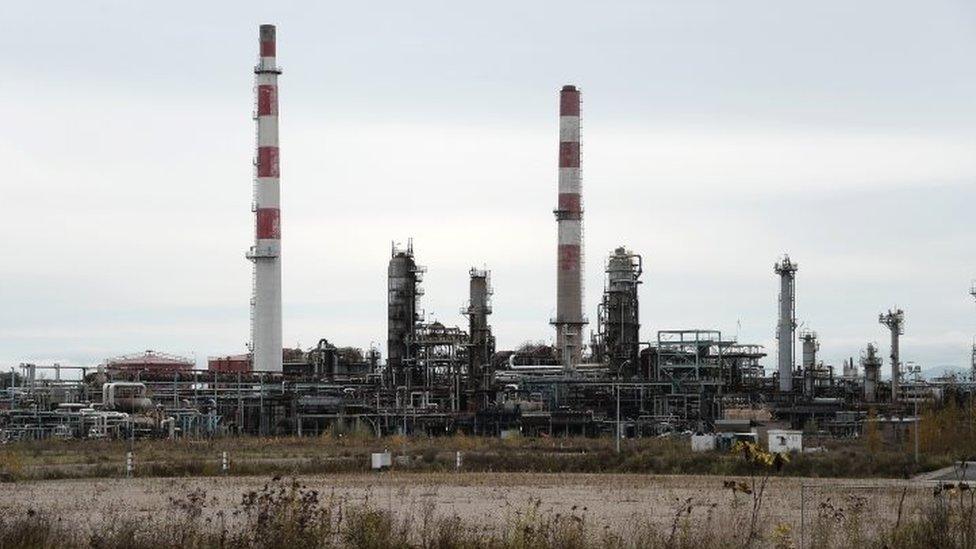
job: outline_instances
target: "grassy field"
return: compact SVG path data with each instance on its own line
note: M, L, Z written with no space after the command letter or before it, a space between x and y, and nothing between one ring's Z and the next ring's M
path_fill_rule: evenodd
M644 439L623 441L621 452L616 454L612 440L579 438L529 438L504 440L475 437L387 437L381 439L355 436L325 437L307 438L230 438L207 440L139 440L133 444L123 441L55 441L14 443L0 447L0 478L28 480L35 479L90 478L118 477L124 473L125 454L131 450L135 458L135 476L158 477L221 475L220 458L227 451L231 475L282 475L352 473L368 471L370 453L388 449L397 457L396 470L415 472L454 471L456 451L462 452L463 472L536 472L748 475L749 466L729 453L692 453L686 439ZM791 476L849 478L909 478L918 473L948 466L954 459L950 454L924 454L918 465L904 449L870 449L857 442L830 443L826 452L795 456L789 467L776 474Z

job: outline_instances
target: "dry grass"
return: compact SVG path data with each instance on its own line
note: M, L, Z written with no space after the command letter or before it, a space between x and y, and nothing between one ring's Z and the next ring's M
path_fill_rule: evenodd
M400 478L390 486L397 494L397 501L386 501L385 494L364 481L359 498L335 484L276 478L236 492L231 504L225 494L211 494L205 487L213 483L170 483L164 491L159 480L136 480L129 483L156 483L145 487L166 500L157 507L131 504L123 494L106 491L106 499L123 507L72 500L60 509L38 498L26 498L14 505L0 504L0 548L39 547L177 547L198 548L221 547L327 547L378 548L382 547L519 549L526 548L665 548L798 547L800 530L794 516L783 516L778 510L796 498L796 483L788 480L771 480L768 512L763 513L759 535L752 539L741 525L751 512L748 497L722 488L720 479L711 479L711 490L675 497L674 487L695 482L684 478L648 491L668 491L667 497L641 502L618 521L607 520L604 509L589 508L585 501L568 507L555 505L544 488L576 482L591 491L600 478L618 482L605 495L620 491L624 481L613 476L576 477L525 475L502 479L490 474L467 480L468 489L491 490L491 478L544 495L512 504L505 516L496 522L454 506L439 506L425 497L425 491L449 486L450 475L426 475L427 478ZM976 542L976 499L967 485L942 485L936 489L877 484L878 491L901 502L895 516L889 500L825 482L806 524L805 547L973 547ZM85 512L85 522L61 513L69 507ZM87 484L97 493L99 481L72 481ZM82 493L81 486L65 486L60 487ZM619 507L607 498L607 508Z
M741 547L747 534L752 504L749 494L733 493L722 486L729 478L609 474L449 473L395 473L300 477L302 486L321 495L321 502L342 502L344 512L361 508L381 513L401 530L406 523L413 536L432 538L435 531L451 521L458 523L447 530L462 530L467 539L535 535L540 528L563 535L579 524L591 542L628 544L637 539L656 547L686 543L709 548L707 536L734 539ZM66 527L84 533L120 516L138 524L174 516L173 499L203 501L200 519L212 527L226 522L229 529L242 519L242 494L261 493L267 480L255 477L169 479L90 479L19 482L0 490L0 516L20 516L28 508L56 520ZM787 526L778 536L798 541L800 529L800 485L815 485L818 491L806 490L807 530L813 526L812 510L823 500L838 501L855 486L866 485L871 521L889 526L897 521L893 512L904 487L908 486L905 517L931 497L929 488L898 481L883 480L864 482L782 478L771 478L759 523L763 544L774 538L776 526ZM533 531L518 533L513 524L530 524ZM203 492L204 497L189 497Z
M716 453L692 453L686 439L644 439L623 441L621 454L615 452L612 440L580 438L523 438L504 440L459 435L439 438L394 436L378 438L352 434L341 436L265 438L246 437L203 440L139 440L133 444L123 441L56 441L12 443L0 448L0 479L50 479L116 477L123 475L125 455L130 449L134 452L137 477L208 476L220 474L220 453L229 452L231 475L275 475L354 473L367 471L370 453L388 449L400 458L397 469L433 472L454 470L454 452L462 451L465 471L508 472L619 472L628 473L737 475L748 474L748 467L732 455ZM782 475L851 478L906 478L914 474L947 466L952 456L924 454L922 463L917 465L901 447L870 453L858 442L834 442L828 452L798 455ZM4 468L4 463L17 463L17 468Z

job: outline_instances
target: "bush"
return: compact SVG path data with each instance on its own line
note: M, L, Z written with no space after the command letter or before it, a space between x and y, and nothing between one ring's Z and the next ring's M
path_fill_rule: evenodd
M22 513L11 516L7 514L0 514L0 547L7 549L32 549L36 548L43 549L61 547L63 541L55 520L45 515L38 513L32 509L28 509Z
M0 453L0 482L13 482L21 477L23 469L21 462L18 456L11 452Z

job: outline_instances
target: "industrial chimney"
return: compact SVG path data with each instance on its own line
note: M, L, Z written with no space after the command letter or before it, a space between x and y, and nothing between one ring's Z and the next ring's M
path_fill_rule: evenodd
M574 85L565 85L560 91L560 108L558 170L558 205L554 212L557 223L558 240L557 251L557 294L556 317L551 321L556 329L556 345L564 369L571 370L580 362L582 351L582 330L586 323L582 313L582 221L580 155L580 93Z
M794 335L796 326L795 315L795 274L798 269L798 264L792 262L788 255L784 255L783 259L774 265L774 270L780 277L779 316L777 331L778 345L778 360L779 388L780 392L787 393L792 391L794 355L793 357Z
M251 301L251 348L253 355L253 366L256 371L282 372L282 317L280 219L279 147L278 136L278 95L277 78L281 72L276 65L276 28L272 25L260 25L260 58L254 70L256 77L256 111L257 137L252 211L255 213L255 242L246 255L253 263L253 289Z

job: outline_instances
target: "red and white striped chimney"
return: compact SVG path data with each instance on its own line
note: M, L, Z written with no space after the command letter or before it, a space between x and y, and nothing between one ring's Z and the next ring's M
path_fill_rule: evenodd
M246 256L254 263L253 290L251 304L251 347L253 354L253 366L256 371L282 372L282 316L280 220L279 144L278 135L278 76L281 72L276 65L276 29L274 25L260 25L260 59L254 70L256 77L256 116L257 134L253 210L255 214L255 243Z
M564 368L571 369L582 359L582 330L586 323L582 310L582 220L580 154L580 93L574 85L565 85L560 92L560 107L558 171L558 206L554 212L557 221L558 235L557 272L557 297L556 318L552 321L556 328L556 344Z

